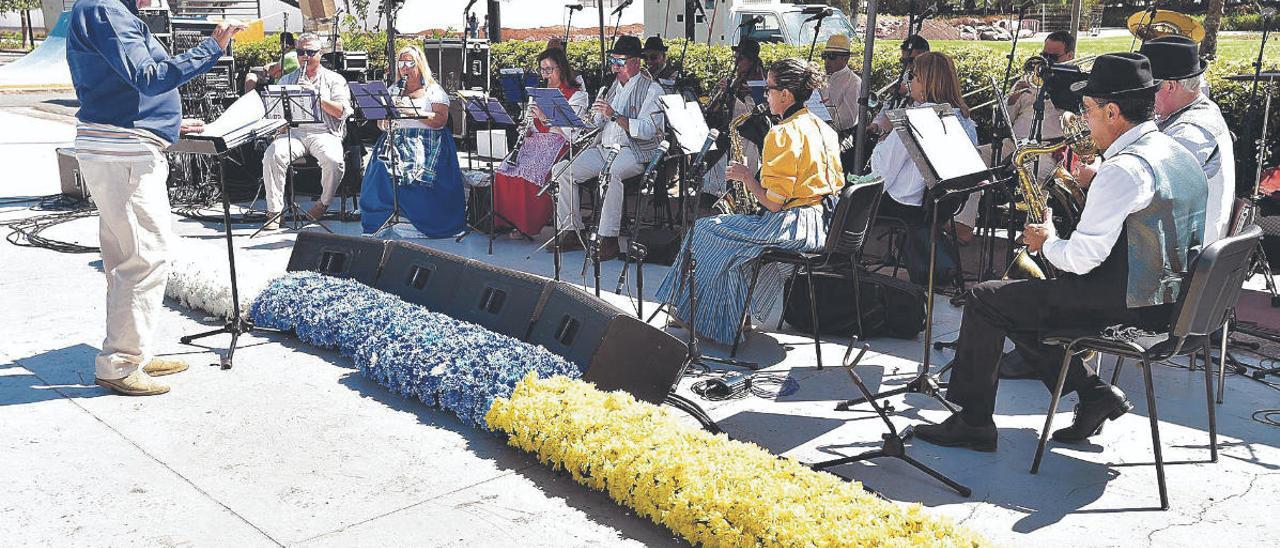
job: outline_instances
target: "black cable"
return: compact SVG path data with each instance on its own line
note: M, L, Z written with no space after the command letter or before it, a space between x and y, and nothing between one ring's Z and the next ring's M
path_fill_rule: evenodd
M1275 427L1280 427L1280 409L1263 409L1254 412L1251 417L1255 421L1267 425Z
M49 228L75 220L96 216L97 210L90 207L67 212L42 215L1 223L12 231L6 237L7 241L15 245L26 247L39 247L63 253L94 253L99 252L100 248L45 237L40 234Z

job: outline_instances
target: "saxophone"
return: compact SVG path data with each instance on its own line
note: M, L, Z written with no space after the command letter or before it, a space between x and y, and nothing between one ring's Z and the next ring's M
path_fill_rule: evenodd
M726 180L726 193L722 198L723 204L718 208L722 213L731 214L756 214L759 209L759 203L747 188L743 181ZM730 144L729 161L745 165L747 161L743 146L743 139L739 132L739 127L754 115L752 110L735 117L729 124L729 140Z
M1069 112L1063 112L1061 119L1064 136L1063 141L1057 144L1043 147L1023 146L1017 149L1012 162L1019 181L1018 189L1021 199L1014 204L1017 210L1025 212L1027 224L1040 224L1053 221L1047 217L1049 196L1053 196L1068 209L1068 217L1078 219L1083 208L1084 194L1078 183L1060 166L1046 186L1040 184L1032 170L1031 161L1036 155L1053 153L1068 147L1079 156L1090 161L1097 153L1097 147L1086 124L1077 116ZM1046 279L1055 277L1056 273L1051 265L1032 256L1024 245L1018 252L1004 274L1004 279Z

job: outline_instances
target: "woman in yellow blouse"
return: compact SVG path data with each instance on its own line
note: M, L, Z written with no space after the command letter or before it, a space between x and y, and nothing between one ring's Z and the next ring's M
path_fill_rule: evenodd
M728 179L741 181L767 211L762 215L721 215L698 220L682 245L690 246L697 262L696 283L698 309L695 327L700 336L730 345L741 318L753 263L767 246L800 251L816 251L824 245L826 233L821 204L823 197L836 193L843 184L843 170L839 157L839 142L835 131L802 106L822 83L826 75L817 67L799 59L784 59L773 64L767 74L766 98L771 112L782 119L765 137L759 180L742 164L732 163L725 172ZM761 269L751 310L758 318L770 309L781 291L789 267L772 263ZM688 284L682 281L679 267L670 270L658 290L658 299L671 305L673 319L688 325L689 307Z

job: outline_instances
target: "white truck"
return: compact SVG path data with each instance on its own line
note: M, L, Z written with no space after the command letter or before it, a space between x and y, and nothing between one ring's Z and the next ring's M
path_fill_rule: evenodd
M778 0L687 0L701 5L702 9L694 14L695 31L694 36L697 42L706 43L709 33L712 44L736 44L741 34L745 33L761 42L772 42L796 45L809 45L813 40L816 27L819 48L831 34L845 34L856 40L855 26L841 10L821 4L801 4L783 3ZM659 36L665 39L684 38L686 34L686 0L644 0L644 24L646 36ZM822 19L820 27L812 17L823 10L829 10L830 15Z

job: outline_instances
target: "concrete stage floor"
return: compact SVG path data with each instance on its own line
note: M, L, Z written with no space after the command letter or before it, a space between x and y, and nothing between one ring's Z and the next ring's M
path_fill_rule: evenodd
M96 254L64 254L0 243L0 330L0 463L0 535L5 544L108 545L659 545L680 544L668 531L553 472L500 440L361 378L349 361L284 336L247 336L230 372L211 366L228 337L200 340L204 346L180 346L178 336L207 329L211 321L169 302L158 334L162 352L190 360L192 371L164 379L174 387L167 396L140 399L113 397L93 384L92 358L103 336L104 281ZM1155 373L1172 509L1159 512L1140 375L1130 366L1120 384L1139 406L1085 446L1052 445L1039 476L1027 473L1049 394L1038 381L1005 381L998 401L999 452L988 455L912 442L909 453L974 489L967 500L894 459L834 468L894 501L923 503L934 514L950 516L1001 544L1071 546L1272 545L1280 482L1280 430L1249 418L1258 409L1280 407L1280 392L1239 375L1227 378L1227 400L1218 410L1222 460L1209 464L1202 375L1159 365ZM799 391L774 401L752 397L702 405L730 434L791 458L813 462L878 446L883 426L868 409L833 412L834 402L854 395L854 387L841 369L817 370L805 335L786 330L753 335L742 355L799 382ZM46 103L55 97L0 96L0 220L29 216L31 202L13 199L58 193L54 147L69 143L74 129L64 105ZM295 233L286 232L250 240L251 225L234 228L243 285L256 286L283 271ZM527 242L498 239L493 257L485 255L485 234L463 240L425 241L427 245L529 272L550 275L552 258ZM908 381L922 353L921 342L876 338L861 371L873 391ZM221 262L224 252L220 225L178 220L182 252ZM898 427L945 418L942 406L927 397L892 397ZM83 219L58 227L45 235L96 245L96 220ZM954 338L961 313L940 298L934 333L940 341ZM578 283L582 252L566 254L565 277ZM847 341L829 337L822 350L833 364ZM667 267L646 267L646 288L655 290ZM605 286L612 289L622 262L605 264ZM1067 397L1056 424L1068 424L1074 400ZM338 232L357 233L355 223L329 223ZM728 348L705 344L707 353L725 355ZM946 363L950 352L936 352L934 363ZM679 392L693 397L686 377Z

